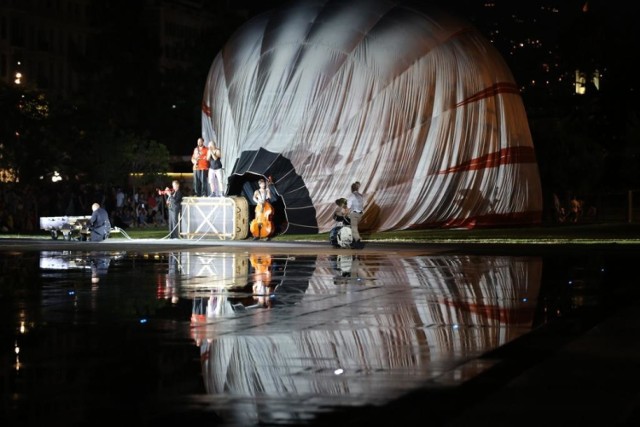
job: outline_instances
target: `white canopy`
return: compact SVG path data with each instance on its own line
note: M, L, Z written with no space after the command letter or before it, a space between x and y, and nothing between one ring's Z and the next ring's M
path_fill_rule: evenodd
M204 139L216 139L221 147L228 180L228 196L246 193L259 176L272 177L289 232L326 232L334 225L331 216L337 198L349 196L351 183L360 180L366 206L362 229L376 231L436 227L465 227L533 224L541 222L542 194L536 159L525 110L516 83L499 53L469 24L433 10L389 0L299 0L252 19L234 34L214 60L205 86L202 110Z

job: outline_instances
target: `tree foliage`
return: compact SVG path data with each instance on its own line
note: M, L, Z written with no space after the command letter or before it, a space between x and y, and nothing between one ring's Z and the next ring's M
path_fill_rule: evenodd
M0 88L0 107L3 112L0 122L0 168L5 171L12 171L11 174L17 182L30 183L38 179L42 174L48 170L47 163L51 155L55 152L55 148L49 144L49 135L47 128L49 117L49 103L43 93L37 91L25 90L21 87L2 84Z

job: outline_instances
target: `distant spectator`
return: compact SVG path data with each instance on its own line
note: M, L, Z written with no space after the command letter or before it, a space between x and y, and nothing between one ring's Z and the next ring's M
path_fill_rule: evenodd
M568 219L570 222L577 223L579 219L582 215L582 208L583 204L582 200L580 200L574 195L570 200L570 208L568 216Z
M116 191L116 208L121 210L124 206L126 196L124 192L121 187L118 187Z
M148 216L147 210L144 204L145 203L143 203L138 206L137 211L137 223L138 227L143 227L147 225L147 214Z

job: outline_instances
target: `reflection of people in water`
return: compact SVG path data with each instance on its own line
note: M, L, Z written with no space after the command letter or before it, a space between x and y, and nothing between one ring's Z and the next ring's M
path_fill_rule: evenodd
M368 268L360 256L354 255L339 255L335 257L335 261L334 267L338 274L334 279L334 284L338 285L351 283L364 284L371 282L375 279L375 274L374 269Z
M271 296L273 289L271 289L271 266L272 260L271 255L265 254L252 254L250 257L251 264L254 269L254 276L253 274L254 283L252 289L253 293L253 297L257 304L264 307L271 307Z
M227 303L227 297L225 293L217 289L212 289L210 293L209 299L207 303L206 312L206 318L213 318L218 317L224 314L230 306Z
M250 279L241 290L236 288L233 294L229 296L228 301L234 312L241 311L245 309L264 308L272 308L276 306L286 306L293 305L301 301L309 285L309 279L315 270L317 255L309 256L307 262L299 262L302 257L274 256L267 254L253 254L247 256L251 266ZM286 274L288 263L293 260L297 260L295 270L292 274Z
M173 253L170 253L168 259L168 269L167 274L165 278L165 298L170 298L172 303L175 304L178 302L179 298L178 294L179 280L181 269L181 265L177 254Z
M107 254L93 254L90 259L91 273L91 283L98 283L102 277L106 276L111 260L111 256Z

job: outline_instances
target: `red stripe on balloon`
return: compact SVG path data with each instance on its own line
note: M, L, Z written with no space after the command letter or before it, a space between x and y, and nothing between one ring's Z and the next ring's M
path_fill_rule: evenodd
M438 174L447 174L466 171L486 169L503 165L509 164L532 163L536 163L535 153L532 147L517 146L502 149L497 152L490 153L481 157L475 158L463 163L438 172Z
M520 94L519 90L515 83L509 82L499 82L477 93L462 101L455 105L455 107L458 107L487 98L492 97L498 94L505 93L511 93Z
M212 113L211 109L207 104L203 102L202 105L202 111L207 117L211 117Z

